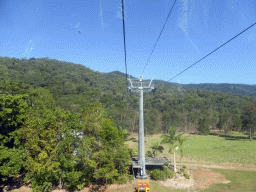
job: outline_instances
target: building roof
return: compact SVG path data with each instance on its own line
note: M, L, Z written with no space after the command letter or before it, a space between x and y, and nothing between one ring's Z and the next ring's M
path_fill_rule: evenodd
M162 165L167 162L170 163L171 163L166 157L160 158L154 157L156 158L150 157L145 157L145 163L146 167L148 165ZM138 162L138 157L132 157L131 162L132 160L131 164L132 162L132 168L140 168L140 166Z

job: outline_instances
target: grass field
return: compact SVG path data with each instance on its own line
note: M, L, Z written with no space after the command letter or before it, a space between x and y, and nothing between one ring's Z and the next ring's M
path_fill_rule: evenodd
M212 134L207 136L195 135L189 135L188 139L183 145L185 161L192 161L192 160L196 162L200 161L216 163L218 164L223 163L251 164L256 165L256 140L255 136L253 141L249 141L248 136L241 133L234 132L229 134L225 137L224 135L218 134ZM161 141L160 135L154 135L147 137L145 137L145 141L149 141L145 143L145 152L149 151L153 143L158 142L160 143ZM172 157L173 160L173 156L168 153L169 146L165 144L166 145L162 145L164 148L164 152L157 155L159 156L164 157ZM128 141L128 145L136 151L138 151L138 142ZM179 157L180 149L175 153L177 154L176 159L178 163ZM134 136L136 139L138 138Z
M256 172L254 171L244 171L217 169L213 169L214 171L219 172L224 175L225 175L226 178L231 181L231 183L225 184L217 184L203 191L206 192L214 192L219 191L232 192L239 191L248 192L252 192L256 191Z

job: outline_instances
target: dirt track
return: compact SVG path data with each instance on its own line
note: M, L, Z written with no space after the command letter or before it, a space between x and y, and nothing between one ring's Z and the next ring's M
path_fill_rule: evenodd
M252 171L256 171L256 165L251 165L235 164L217 164L201 163L182 163L182 165L186 165L187 167L187 168L191 169L196 168L212 168L223 169L240 170Z

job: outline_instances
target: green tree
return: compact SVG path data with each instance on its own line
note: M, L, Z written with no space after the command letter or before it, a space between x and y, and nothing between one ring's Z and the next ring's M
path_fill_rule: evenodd
M56 106L53 98L49 91L41 88L30 91L34 94L31 100L33 104L29 109L29 113L21 130L22 138L26 141L25 148L25 154L26 158L25 167L27 172L25 181L31 180L33 191L43 190L41 191L49 191L54 186L60 184L60 186L65 187L71 190L81 189L84 186L86 178L93 173L88 173L91 167L86 170L86 163L93 165L90 161L83 162L84 157L76 154L77 144L78 146L77 137L77 133L80 133L81 127L80 116L58 108ZM86 151L86 147L82 149Z
M169 153L172 154L170 153L174 152L174 168L176 172L175 154L175 149L176 145L175 145L177 141L177 137L175 135L175 130L173 126L170 126L169 134L167 134L161 135L162 141L159 143L164 144L168 144L169 146Z
M161 153L162 153L164 149L162 145L161 147L158 142L156 142L150 147L152 150L153 157L157 157L157 151Z
M248 133L249 135L250 141L254 140L253 139L253 136L256 129L256 106L254 105L249 105L245 107L243 115L243 125L242 129Z
M209 123L213 130L214 129L216 128L219 121L219 113L217 111L211 110L210 111L210 116Z
M183 146L184 142L188 139L188 136L184 137L182 136L185 134L179 133L176 137L179 144L179 148L181 153L180 160L180 165L182 168L182 159L184 156Z
M124 143L124 139L123 132L120 128L119 130L114 126L114 122L109 119L103 119L102 124L103 125L100 134L100 146L99 150L95 153L93 157L97 163L97 167L94 171L93 175L95 179L99 180L100 178L104 182L112 183L114 182L118 182L119 178L128 174L129 156L129 152L128 147Z
M42 190L47 191L51 189L53 185L58 183L59 179L58 175L61 174L59 158L58 157L58 140L62 137L61 133L61 129L64 126L62 121L57 117L55 111L46 107L49 101L54 99L50 95L46 96L48 92L45 90L46 93L43 96L36 99L36 104L29 109L29 114L21 130L22 137L26 142L25 147L25 152L26 158L25 167L27 171L26 180L30 180L34 191ZM42 89L38 90L42 92Z
M24 143L20 136L20 128L22 127L27 114L28 105L26 101L28 97L22 90L23 89L22 85L13 83L11 82L7 83L5 82L0 89L1 94L0 97L0 179L4 181L11 175L15 176L20 173L20 171L24 166Z
M81 115L82 124L84 128L83 129L84 134L90 136L92 136L96 138L99 137L102 125L103 113L104 113L103 108L101 103L97 102L94 102L96 103L92 103L89 107L84 108Z
M226 111L221 114L220 115L220 119L218 124L218 128L224 130L225 135L231 130L232 126L232 118L231 114L227 111Z
M203 115L202 115L199 120L198 125L198 132L201 134L208 135L210 132L209 122L209 118L207 116Z
M239 131L241 130L243 120L242 120L240 115L238 114L236 115L234 115L233 118L233 123L234 121L233 126L234 130Z

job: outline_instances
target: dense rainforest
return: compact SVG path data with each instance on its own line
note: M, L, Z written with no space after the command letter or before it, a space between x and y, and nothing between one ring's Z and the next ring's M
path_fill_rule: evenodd
M138 93L128 93L125 74L117 71L109 73L104 73L96 72L82 65L75 64L46 58L42 58L18 59L14 58L0 57L0 72L1 82L5 79L10 79L15 82L21 82L33 87L41 87L49 90L55 100L57 105L70 111L81 112L82 108L88 106L92 103L97 101L101 103L106 111L108 117L114 120L115 126L126 129L130 132L138 132ZM171 124L184 131L198 131L198 124L200 120L206 118L209 122L210 128L218 128L226 131L231 130L238 130L242 129L241 118L245 106L255 104L256 100L256 85L217 84L182 85L156 80L154 82L157 89L157 93L145 93L144 100L144 108L145 128L146 134L166 133ZM228 90L232 90L232 92L225 92Z
M26 173L25 180L30 182L35 191L42 190L46 191L57 185L63 186L71 190L80 189L92 182L102 182L106 183L125 182L130 179L128 172L129 157L132 155L130 149L124 144L128 133L132 134L138 132L139 117L138 110L138 93L127 92L127 83L124 74L120 72L102 73L94 71L81 65L45 58L18 59L14 58L0 57L0 179L5 180L12 175L16 175L20 173ZM212 84L202 85L201 90L199 85L179 85L157 80L155 81L156 93L144 93L144 118L146 134L168 133L170 126L180 132L195 132L201 134L209 134L210 129L219 129L226 133L231 130L242 131L248 134L251 140L255 131L256 113L255 85L248 85ZM228 91L232 87L233 92L225 92L225 86ZM222 89L217 90L221 85Z

